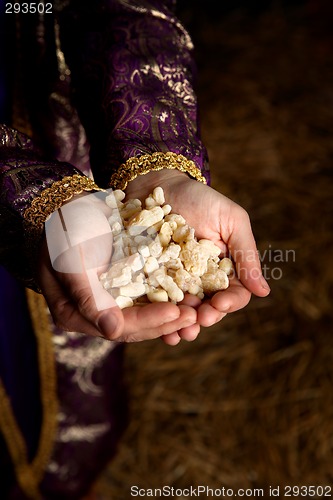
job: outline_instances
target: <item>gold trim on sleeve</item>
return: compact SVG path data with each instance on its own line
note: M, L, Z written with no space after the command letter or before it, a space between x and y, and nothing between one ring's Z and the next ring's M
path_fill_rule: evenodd
M176 169L187 174L206 185L207 181L193 161L188 159L182 155L171 152L156 152L152 154L146 154L139 157L134 157L130 158L120 166L118 170L111 176L110 183L110 187L123 190L126 188L128 183L140 175L144 175L152 171L158 171L164 169Z
M65 202L70 200L75 195L80 194L84 191L90 191L94 190L99 191L103 191L93 180L85 176L77 174L72 175L74 176L65 176L62 180L54 182L50 187L43 190L38 197L33 200L30 207L25 210L24 215L25 223L27 228L42 229L45 222L51 214L62 206Z

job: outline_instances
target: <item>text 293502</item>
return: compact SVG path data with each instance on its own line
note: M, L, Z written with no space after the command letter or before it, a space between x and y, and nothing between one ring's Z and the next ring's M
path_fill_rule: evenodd
M51 2L46 3L42 2L25 2L21 3L17 2L11 3L13 2L5 2L5 13L8 14L52 14L53 10L53 6Z

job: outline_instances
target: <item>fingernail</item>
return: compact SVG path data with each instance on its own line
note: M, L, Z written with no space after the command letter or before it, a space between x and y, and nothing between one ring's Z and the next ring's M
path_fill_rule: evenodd
M260 281L262 288L263 288L268 291L270 291L271 290L267 282L263 276L260 277Z
M116 330L116 329L118 325L118 321L117 317L113 314L104 314L98 319L97 324L97 326L100 331L103 335L109 335Z

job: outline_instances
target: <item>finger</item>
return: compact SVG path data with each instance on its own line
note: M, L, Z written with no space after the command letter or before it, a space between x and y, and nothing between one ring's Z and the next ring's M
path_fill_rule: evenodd
M64 303L62 299L66 298L67 304L71 303L72 311L77 313L72 314L71 327L77 331L81 331L85 327L85 333L91 332L91 327L87 329L87 321L108 339L119 337L123 329L123 316L113 297L104 289L97 276L97 267L105 264L110 258L112 246L112 235L106 219L96 208L90 207L79 200L62 208L67 214L65 228L70 247L65 251L61 245L65 245L64 240L59 247L57 243L57 235L62 232L58 230L53 231L54 227L50 225L47 246L44 243L41 271L40 275L45 282L45 273L46 267L49 280L54 276L54 284L58 280L59 286L56 292L51 293L46 282L46 294L55 320L64 324L64 328L69 326L64 322L63 309ZM89 231L82 234L78 228L77 221L84 214L88 222L91 216L95 224L89 223ZM54 220L55 230L64 217L61 210L62 217ZM52 266L48 255L53 253L58 257L52 260ZM58 266L59 272L55 271L55 262ZM75 324L74 317L78 323Z
M95 336L102 336L101 331L93 324L81 315L76 306L75 302L72 301L64 289L51 272L50 274L46 269L40 284L40 285L51 313L53 320L57 327L66 331L73 331ZM47 287L43 284L47 282Z
M209 327L217 323L223 319L226 315L226 313L222 312L216 308L212 306L209 302L205 302L199 306L198 311L198 322L201 326L205 327Z
M184 298L179 304L187 305L193 307L193 308L197 308L201 303L202 302L200 298L199 300L199 297L186 293L188 294L185 294Z
M183 340L190 342L195 340L198 336L200 332L200 325L199 323L195 323L195 324L185 328L182 328L178 333L179 337Z
M221 291L214 294L210 301L211 306L212 306L219 311L225 313L229 313L234 312L243 308L248 304L251 298L251 292L234 276L230 281L230 286L226 289Z
M177 306L171 303L155 303L142 306L136 306L129 308L123 309L125 321L125 328L123 337L126 342L134 342L152 339L167 335L189 326L195 324L197 319L197 314L196 310L188 306L183 305Z
M228 241L228 246L232 256L236 265L237 276L246 288L257 296L266 296L269 294L270 290L269 286L263 276L255 240L252 231L249 216L244 210L239 207L237 209L241 211L236 220L235 227Z
M169 334L161 336L162 341L167 345L174 346L178 345L180 343L181 339L178 333L179 332L173 332Z
M65 287L70 298L83 318L98 329L108 340L117 340L121 336L124 326L124 320L122 312L111 295L104 289L99 281L96 273L92 269L88 272L71 274L67 273L56 273L61 281L63 287Z

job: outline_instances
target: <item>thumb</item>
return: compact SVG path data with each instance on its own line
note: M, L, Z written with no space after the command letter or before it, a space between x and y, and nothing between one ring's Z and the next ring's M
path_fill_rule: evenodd
M79 312L82 317L98 329L107 340L119 340L124 329L124 319L121 311L114 298L104 289L99 280L96 270L91 269L82 273L68 274L62 274L61 281L66 286L67 291Z
M270 292L270 288L262 273L262 271L257 249L249 218L246 214L237 224L237 231L233 232L228 244L229 249L236 266L237 276L245 287L251 292L258 296L263 297L267 296Z

